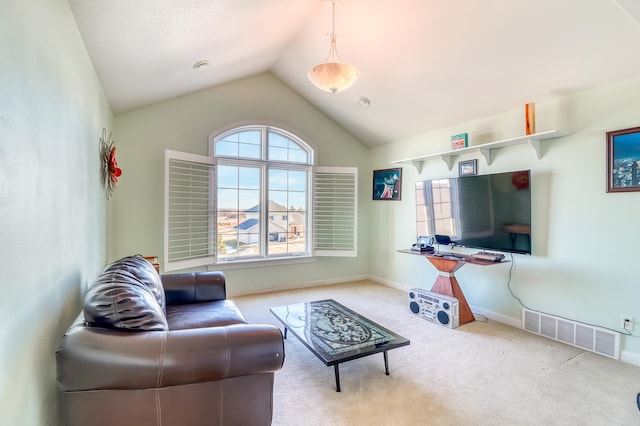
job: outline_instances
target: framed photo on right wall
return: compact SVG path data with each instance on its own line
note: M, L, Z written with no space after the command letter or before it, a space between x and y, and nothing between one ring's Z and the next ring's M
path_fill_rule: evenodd
M606 132L607 156L607 192L631 192L640 191L640 127Z

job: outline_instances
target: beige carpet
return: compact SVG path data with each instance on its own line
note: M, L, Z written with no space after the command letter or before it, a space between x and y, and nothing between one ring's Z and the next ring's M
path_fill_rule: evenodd
M382 353L341 364L340 369L342 393L336 393L333 367L327 367L292 335L285 342L286 355L283 369L275 374L273 425L598 425L640 425L640 414L634 401L640 389L640 368L566 345L493 321L477 321L452 330L436 325L409 313L407 295L402 291L369 281L357 282L233 298L249 321L279 324L269 311L270 306L332 298L411 340L411 345L389 351L390 376L385 375Z

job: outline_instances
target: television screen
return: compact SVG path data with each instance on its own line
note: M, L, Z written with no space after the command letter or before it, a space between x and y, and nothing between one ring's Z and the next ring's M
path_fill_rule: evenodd
M471 248L527 254L531 254L531 203L530 170L422 181L416 182L417 236L447 235L457 245Z

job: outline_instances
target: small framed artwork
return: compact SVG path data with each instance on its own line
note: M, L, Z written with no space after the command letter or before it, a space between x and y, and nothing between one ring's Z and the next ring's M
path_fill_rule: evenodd
M394 168L392 169L373 170L373 200L391 200L396 201L401 200L402 168Z
M459 164L459 176L470 176L477 175L477 158L472 160L460 161Z
M607 156L607 192L629 192L640 191L640 127L606 132Z

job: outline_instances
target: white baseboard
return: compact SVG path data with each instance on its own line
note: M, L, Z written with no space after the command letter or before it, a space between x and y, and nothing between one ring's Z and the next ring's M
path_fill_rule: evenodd
M269 293L291 290L301 289L320 286L338 284L347 282L364 280L370 278L366 275L356 275L354 276L328 279L326 280L308 281L301 283L294 283L290 285L274 287L253 289L245 291L235 291L227 289L228 297L235 297Z
M487 317L489 319L517 328L522 328L522 323L521 318L515 318L491 311L475 306L470 306L473 313Z
M627 351L621 351L620 354L620 360L626 363L637 366L640 366L640 354L635 353Z
M411 288L404 285L379 277L371 275L368 275L367 278L368 279L387 286L390 287L403 291L407 291Z

